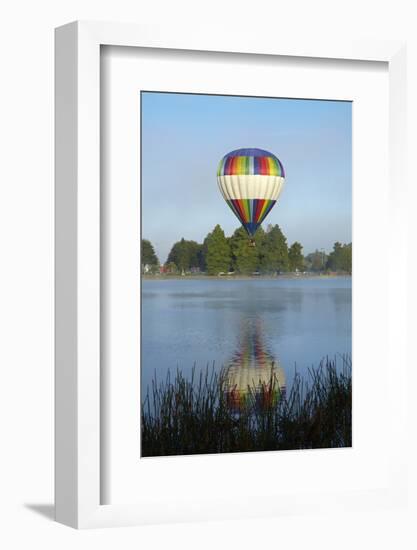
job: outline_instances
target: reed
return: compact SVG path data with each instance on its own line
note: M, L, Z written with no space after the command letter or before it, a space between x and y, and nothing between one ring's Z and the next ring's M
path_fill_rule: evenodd
M289 391L283 391L271 371L269 383L248 388L238 408L231 403L227 379L227 369L216 372L214 365L199 373L193 368L191 378L186 379L179 369L173 377L170 372L164 380L158 381L156 375L142 405L141 424L142 457L158 456L277 450L350 447L352 439L351 411L352 405L351 356L340 356L334 359L324 358L318 367L309 369L305 378L295 371Z

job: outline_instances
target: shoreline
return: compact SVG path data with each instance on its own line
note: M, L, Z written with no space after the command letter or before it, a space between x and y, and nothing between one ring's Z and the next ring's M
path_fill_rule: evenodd
M227 275L221 276L197 275L141 275L141 280L152 281L189 280L223 281L250 280L295 280L318 279L352 278L352 274L333 273L325 274L303 274L297 275L293 274L273 275Z

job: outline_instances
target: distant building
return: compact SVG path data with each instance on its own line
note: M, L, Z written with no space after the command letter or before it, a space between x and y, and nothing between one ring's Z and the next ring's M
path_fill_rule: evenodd
M160 273L163 274L171 274L176 273L177 269L174 263L168 263L170 264L161 265L160 268Z

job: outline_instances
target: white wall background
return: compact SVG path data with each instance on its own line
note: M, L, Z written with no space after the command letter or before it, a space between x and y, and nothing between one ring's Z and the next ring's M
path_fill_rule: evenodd
M88 548L93 545L102 548L240 548L267 547L310 548L415 548L417 539L412 523L416 516L415 510L390 512L348 517L336 510L333 516L286 517L270 520L168 526L77 532L52 522L53 480L53 28L75 19L109 20L148 23L158 22L185 27L202 23L216 27L219 22L262 32L337 36L403 38L409 40L409 164L410 182L413 175L413 158L417 149L416 131L417 61L416 18L412 0L354 0L339 2L332 0L241 1L142 0L14 0L0 6L0 185L2 194L0 205L0 548ZM416 192L410 187L411 232L416 229ZM410 250L410 283L416 268L415 251ZM410 398L417 377L410 367ZM416 304L416 292L411 287L410 304ZM410 306L410 333L415 316ZM410 410L416 420L416 409L411 399ZM410 433L416 433L414 422L410 421Z

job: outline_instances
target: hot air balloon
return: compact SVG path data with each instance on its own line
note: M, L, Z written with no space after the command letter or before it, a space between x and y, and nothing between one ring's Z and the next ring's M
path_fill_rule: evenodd
M271 153L262 149L250 148L248 149L238 149L230 152L224 156L220 162L217 173L217 179L220 190L226 202L237 217L248 234L254 246L253 238L258 228L275 204L282 190L285 177L283 165L277 157Z

